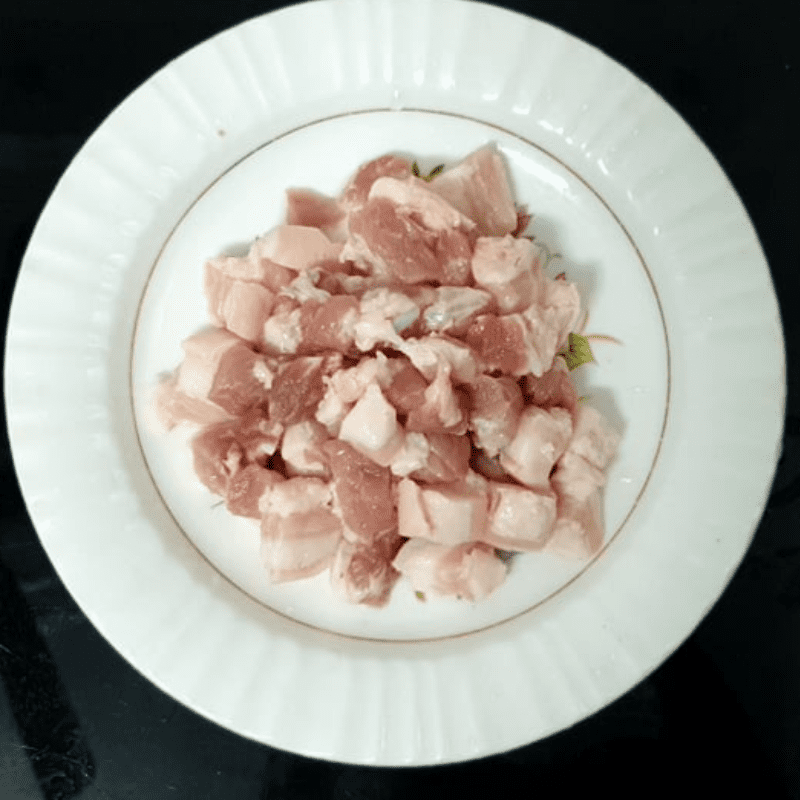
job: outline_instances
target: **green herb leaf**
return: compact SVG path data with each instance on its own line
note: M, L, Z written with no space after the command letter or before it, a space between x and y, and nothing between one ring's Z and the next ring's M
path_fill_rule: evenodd
M419 591L415 591L415 595L419 601L425 601L426 599L425 595L423 592Z
M583 364L594 362L595 360L590 347L588 339L580 334L570 333L567 348L557 353L563 357L570 372Z
M415 160L411 166L412 175L424 181L429 182L444 170L445 166L446 165L442 164L435 166L428 175L422 175L418 164Z
M428 176L423 177L423 180L430 181L444 170L444 164L439 164L431 170Z

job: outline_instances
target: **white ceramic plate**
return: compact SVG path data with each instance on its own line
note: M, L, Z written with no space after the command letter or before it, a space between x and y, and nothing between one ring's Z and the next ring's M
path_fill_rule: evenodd
M423 764L469 759L522 745L572 724L613 700L651 671L689 634L720 594L744 553L763 509L779 448L785 383L781 324L767 266L742 205L714 159L676 113L631 74L593 48L542 23L477 3L338 0L291 7L228 30L171 63L130 96L86 143L51 197L28 247L14 299L7 346L6 392L12 449L26 501L46 550L69 590L98 629L143 674L182 703L242 735L303 754L356 763ZM591 313L590 330L621 338L623 346L597 344L598 364L580 369L583 390L625 430L606 493L607 545L598 559L576 567L539 554L520 558L503 588L485 603L418 602L401 582L384 611L337 603L323 578L276 587L267 585L258 565L256 527L226 514L194 479L180 432L165 436L147 425L148 396L157 376L180 361L180 341L206 321L200 280L205 257L241 247L282 219L286 186L306 186L334 194L359 163L390 150L414 155L424 167L455 160L487 141L495 142L508 160L517 198L538 215L535 230L566 256L567 273L578 282Z

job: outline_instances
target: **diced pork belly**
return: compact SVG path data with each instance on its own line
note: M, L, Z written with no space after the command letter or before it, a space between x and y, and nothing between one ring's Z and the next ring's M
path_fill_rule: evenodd
M488 489L466 480L454 483L421 485L405 477L398 485L397 507L398 511L398 530L401 536L408 538L418 537L444 544L451 545L476 540L485 529L488 507Z
M514 231L517 225L517 214L505 166L500 155L493 146L485 146L474 152L457 165L443 172L432 180L429 185L432 191L440 195L450 204L476 223L478 233L483 236L503 236Z
M533 305L524 310L520 316L525 327L526 363L527 371L536 376L540 376L552 368L556 354L562 342L562 323L558 321L556 309L547 307L543 308L537 305Z
M426 182L413 176L402 179L387 177L378 178L370 188L369 199L382 198L391 201L396 207L399 214L411 217L418 221L428 230L438 232L456 229L469 231L475 228L475 223L447 202L438 194L432 191Z
M402 448L397 453L390 466L392 473L399 477L410 477L417 482L438 484L459 481L467 475L471 453L471 444L468 437L460 435L435 433L427 434L415 432L406 432Z
M357 366L339 370L323 380L326 386L325 393L315 413L315 418L326 427L332 436L338 436L341 424L354 405L363 395L367 387L375 381L383 390L391 380L386 357L379 351L375 357L363 357Z
M330 464L333 489L345 528L345 535L354 541L368 542L397 528L397 514L394 502L391 471L378 465L346 443L338 440L330 440L322 446Z
M394 347L403 344L399 334L415 321L419 315L419 308L410 298L399 292L393 292L386 288L368 290L362 297L359 307L359 315L353 327L356 347L363 352L371 350L377 345Z
M330 438L326 429L319 423L314 420L307 420L287 426L284 432L281 444L281 455L284 461L288 474L295 475L315 476L327 478L330 474L326 456L322 447Z
M581 456L588 462L599 469L603 469L607 466L617 449L620 439L619 435L609 427L600 413L594 408L585 404L581 404L576 408L573 436L567 448L568 452Z
M535 407L526 407L521 414L517 430L511 443L500 451L500 463L508 473L527 486L548 490L551 470L568 445L572 432L572 421L569 413L562 408L553 408L548 411Z
M192 443L194 469L201 482L213 493L225 496L228 490L229 481L240 469L250 464L265 466L270 456L275 452L282 430L281 426L254 411L239 419L209 425L197 434Z
M421 309L426 308L436 302L439 290L448 288L461 289L466 287L434 287L430 285L422 284L408 285L402 287L402 291Z
M274 303L274 294L261 284L253 282L234 279L207 263L205 270L205 289L208 305L209 316L214 324L223 327L242 338L251 342L261 342L264 324L269 317Z
M297 272L301 272L326 259L338 257L341 246L333 243L318 228L298 225L278 225L259 239L259 256Z
M403 429L398 425L395 409L384 397L377 383L372 382L367 387L363 394L342 421L339 431L339 439L348 443L381 466L388 466L402 446L403 440Z
M407 329L419 316L419 307L415 301L405 293L384 287L367 290L362 296L360 303L360 311L362 315L379 314L391 321L395 330L399 333Z
M287 189L287 224L294 226L304 226L322 229L333 228L344 218L345 212L337 200L307 189Z
M263 562L272 582L295 580L315 575L329 567L342 536L342 524L331 508L331 494L328 485L319 479L307 477L295 477L275 485L269 493L261 526L261 550Z
M377 286L385 286L397 283L411 284L433 279L438 269L435 258L430 249L433 234L425 232L422 226L402 218L394 204L382 198L377 198L364 204L349 214L348 219L349 236L340 255L340 261L355 264L357 275L364 275L367 279L356 284L352 287L357 293L361 285L368 286L369 279L378 281ZM401 256L397 264L393 263L399 253Z
M365 204L374 183L379 178L387 176L402 179L411 175L411 164L405 159L390 155L385 155L362 165L348 183L341 197L341 204L348 211L359 208Z
M405 432L402 445L393 458L390 467L392 474L399 477L406 477L426 466L430 452L428 438L425 434L414 432Z
M560 327L556 318L555 310L532 305L520 314L515 313L499 317L491 314L479 316L467 331L466 339L488 371L498 371L518 377L530 373L538 377L551 368L559 345Z
M520 315L516 314L499 317L493 314L478 316L466 333L466 342L475 352L487 371L499 371L505 374L520 376L528 372L528 356L526 340L526 328Z
M322 303L331 298L331 294L325 290L318 287L316 284L320 277L321 271L315 267L312 267L299 273L289 284L282 289L280 293L282 297L287 297L296 301L302 305L308 301L314 301Z
M574 331L581 314L581 307L580 296L574 283L564 280L549 279L545 279L544 302L545 310L549 325L555 332L556 345L555 350L561 349L567 342L569 333Z
M375 198L350 216L349 223L351 237L341 254L373 274L390 276L400 283L411 284L429 281L444 281L444 273L434 250L436 234L427 230L419 223L400 214L392 202L383 198Z
M424 324L427 331L432 332L443 332L456 336L465 333L469 326L476 316L485 311L492 301L492 296L489 292L468 287L459 287L443 286L433 290L434 296L425 309L423 316Z
M389 367L391 375L391 380L384 390L385 397L395 408L400 414L406 414L419 407L425 402L425 392L428 387L428 382L410 361L405 358L394 358L389 360Z
M365 292L375 289L386 288L394 283L388 275L366 275L357 273L337 274L336 279L338 286L337 294L345 294L360 298Z
M353 239L345 248L342 255L355 261L374 273L388 273L401 283L410 284L433 281L449 285L465 285L471 278L470 266L474 236L471 232L474 224L428 189L426 182L413 177L403 180L383 176L371 188L368 203L350 215L349 228Z
M414 590L437 596L450 596L475 601L484 599L502 584L506 575L506 566L496 555L493 548L481 542L474 542L453 546L449 546L421 539L411 539L402 546L393 562L394 567L410 582Z
M529 404L548 409L557 406L564 408L574 415L578 402L577 392L564 362L560 359L556 359L552 368L538 377L527 375L521 381L524 397Z
M281 355L287 355L296 353L301 343L303 337L301 320L302 312L300 303L292 298L278 296L276 300L271 315L264 324L262 339L262 345L270 352Z
M466 477L469 470L469 464L471 453L471 444L468 436L443 433L431 433L426 435L427 447L427 453L423 465L410 473L410 477L419 482L428 483L447 483L460 481ZM416 434L408 433L406 439L410 438Z
M355 324L358 318L358 302L356 298L344 295L335 295L321 302L310 300L304 303L300 309L300 325L301 337L297 352L308 354L315 354L321 352L334 350L343 353L349 352L353 348Z
M400 574L392 565L392 561L405 541L393 530L367 543L354 543L342 538L330 569L332 587L336 592L350 602L379 607L385 605Z
M537 492L523 487L507 484L491 483L488 525L479 538L486 543L502 549L513 551L528 551L541 549L551 534L556 518L556 496L552 493Z
M212 493L222 496L226 494L229 480L244 464L244 451L236 436L237 427L235 422L225 422L208 426L195 437L192 443L193 461L195 473L200 480Z
M475 353L468 345L458 340L441 335L432 334L419 339L411 338L404 340L398 348L411 362L428 381L434 381L443 365L448 367L453 380L456 384L467 384L473 381L478 373L478 366L476 362Z
M559 459L551 479L552 487L561 498L569 497L578 503L583 503L595 492L605 485L606 480L604 472L596 466L591 464L578 454L567 450Z
M239 415L265 399L267 388L257 376L267 369L264 356L255 352L240 338L222 329L214 329L193 335L184 341L183 346L186 355L178 371L177 388L190 397L210 401L232 415Z
M556 353L565 343L580 313L580 300L574 285L565 281L549 281L544 297L544 304L532 304L520 313L513 313L501 316L488 314L477 317L467 332L466 341L475 350L487 370L498 370L518 377L530 373L538 378L552 367Z
M202 425L206 425L230 419L231 415L215 404L208 401L188 396L177 388L177 377L173 375L162 381L157 388L154 401L156 417L165 430L170 430L180 423L185 422Z
M207 263L212 268L233 279L262 283L272 292L277 292L295 277L296 272L275 262L268 256L269 244L260 238L256 238L251 246L247 255L243 257L223 256L212 259Z
M227 509L233 514L254 519L260 519L267 505L269 493L275 485L284 481L284 477L278 472L256 464L250 464L238 470L228 481L225 500Z
M523 311L522 316L526 329L527 358L529 371L535 376L540 376L552 368L556 353L567 344L569 334L574 328L580 314L580 299L574 284L561 280L548 280L544 296L544 305L532 305Z
M501 312L506 313L521 311L539 300L541 292L541 249L527 238L515 238L508 235L504 237L482 237L477 240L471 265L476 284L492 294Z
M551 535L545 546L546 550L562 557L573 559L586 559L597 553L603 545L604 535L603 507L600 491L595 489L582 503L569 496L559 497L557 510L558 516Z
M270 416L285 425L289 425L306 420L314 419L317 408L324 394L323 376L330 371L329 359L322 356L309 356L295 358L280 365L269 395Z
M523 406L522 392L517 382L507 376L496 378L486 375L481 375L469 386L470 405L469 428L473 433L475 445L483 450L490 456L495 456L503 448L508 447L516 432Z
M468 404L465 392L454 389L450 376L451 370L449 364L440 364L436 377L425 390L423 404L409 412L405 426L406 431L429 433L465 433L467 429Z
M240 418L238 436L244 450L245 459L247 463L255 463L265 466L277 450L283 434L284 426L276 420L261 416L257 408Z
M600 491L606 480L603 470L613 456L618 443L618 435L607 427L600 414L590 407L581 405L576 412L575 429L566 451L559 459L552 477L552 485L558 496L558 517L548 549L564 557L577 558L588 558L602 547L604 532L602 499Z
M447 229L439 232L433 242L433 249L439 264L439 274L434 280L450 286L463 286L471 282L471 262L474 245L473 240L475 236L460 229Z

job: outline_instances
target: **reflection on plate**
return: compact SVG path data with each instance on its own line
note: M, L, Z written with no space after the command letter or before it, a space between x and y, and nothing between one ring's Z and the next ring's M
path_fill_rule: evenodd
M158 73L119 107L83 148L48 202L25 257L10 322L6 379L11 443L25 498L45 547L66 585L94 624L138 670L186 705L242 735L304 754L360 763L420 764L466 759L524 744L574 723L636 684L686 637L721 592L750 540L772 479L782 420L784 388L782 337L770 276L748 218L717 164L683 121L641 82L594 49L546 25L480 4L448 0L410 4L341 0L293 7L250 21L194 49ZM567 257L591 314L591 329L623 340L624 347L597 347L598 364L577 372L596 405L624 425L625 435L606 488L607 547L587 569L533 554L520 559L503 589L486 603L420 603L400 591L382 612L328 601L325 578L272 588L262 580L253 527L208 506L208 495L192 480L187 450L150 431L141 416L154 376L180 361L179 342L205 320L201 283L204 258L248 242L283 218L286 186L308 186L335 194L356 165L387 150L409 153L427 163L451 162L488 140L497 143L509 162L516 198L537 215L535 230Z

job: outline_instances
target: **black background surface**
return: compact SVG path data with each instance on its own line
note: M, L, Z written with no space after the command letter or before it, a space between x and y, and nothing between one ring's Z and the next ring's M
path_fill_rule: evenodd
M800 288L798 248L798 124L800 11L791 3L678 4L601 2L506 3L583 38L632 70L679 111L717 157L743 201L761 238L780 300L787 343L789 386L784 449L771 499L746 558L719 602L685 644L656 672L608 708L561 734L512 752L465 764L423 769L365 769L304 759L245 740L195 715L150 685L100 637L71 599L44 555L19 494L3 425L0 464L0 800L28 798L193 798L335 798L342 800L502 796L577 797L607 791L614 796L733 796L753 791L763 798L800 798L800 396L798 392L798 316L792 307ZM242 0L169 0L134 2L32 0L0 11L0 310L3 328L19 263L35 222L56 182L87 138L115 106L166 62L218 31L283 4Z

